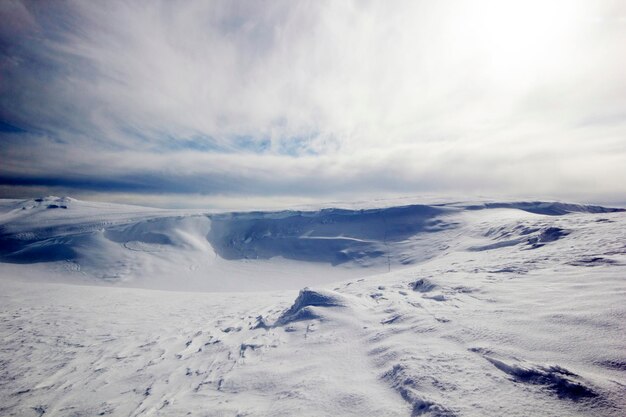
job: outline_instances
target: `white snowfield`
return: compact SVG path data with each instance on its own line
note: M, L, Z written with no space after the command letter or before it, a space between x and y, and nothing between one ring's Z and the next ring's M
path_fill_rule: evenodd
M236 213L161 210L49 197L38 200L0 200L0 416L597 416L626 416L626 211L559 203L463 203L358 209Z

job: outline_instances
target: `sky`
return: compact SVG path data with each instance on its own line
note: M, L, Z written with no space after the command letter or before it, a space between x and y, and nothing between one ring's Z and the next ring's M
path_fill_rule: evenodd
M256 208L317 202L429 196L449 198L525 198L626 204L626 1L568 0L291 1L164 1L38 1L0 0L0 199L54 195L166 207Z

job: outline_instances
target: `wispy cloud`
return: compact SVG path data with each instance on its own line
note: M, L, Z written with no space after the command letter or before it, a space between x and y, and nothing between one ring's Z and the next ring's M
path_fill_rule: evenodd
M15 190L61 187L79 193L122 193L129 195L166 194L224 195L245 198L333 198L341 196L439 193L523 194L581 199L624 200L626 169L626 88L624 44L626 40L625 7L618 2L527 1L295 2L192 1L24 2L13 0L0 5L3 21L11 22L0 30L0 136L0 180L5 197Z

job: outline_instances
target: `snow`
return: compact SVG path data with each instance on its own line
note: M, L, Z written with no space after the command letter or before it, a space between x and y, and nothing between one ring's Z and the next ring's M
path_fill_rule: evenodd
M473 203L241 213L219 213L151 209L50 197L37 200L6 200L0 204L0 416L169 416L276 415L485 416L626 415L626 212L591 206L545 202Z

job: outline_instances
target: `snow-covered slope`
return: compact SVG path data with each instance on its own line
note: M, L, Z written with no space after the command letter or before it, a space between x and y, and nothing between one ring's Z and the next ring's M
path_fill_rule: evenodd
M598 207L558 203L462 203L422 206L222 214L158 210L52 198L3 201L0 209L0 416L274 415L476 416L581 415L621 416L626 414L626 212ZM161 291L153 288L207 290L212 292Z
M387 272L437 256L459 243L459 239L473 222L472 214L478 211L491 221L503 207L507 215L522 216L528 213L552 214L612 212L607 208L557 203L490 203L479 205L456 204L431 206L417 205L368 209L325 209L314 211L255 212L245 213L212 213L165 210L78 201L70 198L48 197L34 200L3 202L0 218L0 261L12 264L47 264L46 269L56 271L57 279L161 289L219 291L271 289L297 289L306 284L316 284ZM539 226L518 231L515 238L490 240L486 247L518 244L525 239L536 239L539 246L545 239L558 239L560 233ZM291 274L295 267L298 275ZM252 271L256 279L250 279Z

